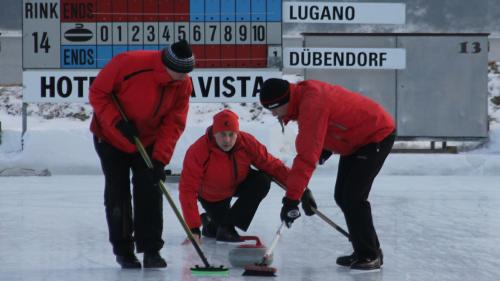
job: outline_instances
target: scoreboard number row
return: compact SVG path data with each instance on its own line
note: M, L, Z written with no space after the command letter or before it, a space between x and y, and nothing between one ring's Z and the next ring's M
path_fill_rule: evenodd
M61 37L61 45L104 44L171 44L179 40L186 40L193 44L281 44L281 33L273 32L277 28L269 29L266 23L249 23L244 22L230 23L214 23L210 22L200 23L179 23L175 22L167 23L160 22L154 23L130 22L131 23L89 23L85 24L79 23L63 23L61 26L61 34L56 35ZM45 32L32 32L34 43L37 46L33 49L36 53L38 49L46 48L47 43L50 39L49 33ZM277 38L270 38L272 36Z

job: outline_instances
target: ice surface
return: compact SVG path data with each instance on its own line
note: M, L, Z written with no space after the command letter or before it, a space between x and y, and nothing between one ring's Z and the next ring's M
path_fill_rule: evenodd
M370 196L375 224L384 252L384 267L380 272L353 274L350 270L335 265L336 256L351 253L350 243L343 236L317 217L300 217L290 229L286 229L276 248L273 266L277 268L277 277L267 280L383 280L390 281L413 280L472 280L476 281L499 280L500 264L498 257L500 250L500 193L498 176L383 176L377 178ZM161 252L168 262L168 268L160 270L121 270L116 263L108 241L103 202L103 175L78 176L55 176L48 177L0 177L0 280L12 281L23 280L77 281L84 280L104 281L109 280L131 281L136 280L261 280L266 278L241 277L242 269L230 268L230 278L201 278L191 276L189 268L201 262L192 247L180 245L185 236L165 199L163 239L167 242ZM276 185L260 207L247 234L258 234L269 245L279 225L280 200L283 194ZM333 201L334 171L329 175L315 175L310 184L320 210L345 229L344 217ZM227 255L232 246L216 244L206 239L203 248L210 262L216 265L222 264L229 266ZM169 188L177 202L177 184L170 184Z

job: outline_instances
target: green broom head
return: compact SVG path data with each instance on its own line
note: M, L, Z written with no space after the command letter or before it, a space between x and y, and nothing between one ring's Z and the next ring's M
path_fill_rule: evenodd
M208 266L210 267L201 267L198 265L194 266L196 267L191 268L191 272L193 276L201 276L199 277L206 276L214 276L225 277L229 276L229 269L221 265L218 267Z

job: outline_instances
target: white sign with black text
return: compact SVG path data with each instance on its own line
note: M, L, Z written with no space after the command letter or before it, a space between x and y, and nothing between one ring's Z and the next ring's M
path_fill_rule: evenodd
M212 69L209 71L193 71L190 75L192 79L194 90L191 97L190 102L199 103L205 103L226 102L230 103L247 102L256 102L264 81L269 78L282 78L282 72L276 69L256 69L248 70L234 69L228 70ZM88 102L88 93L90 84L95 78L99 70L29 70L23 72L23 102L32 102L36 103L51 102L59 103L59 102L82 103Z
M317 69L406 69L406 50L401 48L284 48L284 68Z
M405 24L406 18L406 4L402 3L362 3L340 2L283 2L283 22L288 23L330 23L353 24Z

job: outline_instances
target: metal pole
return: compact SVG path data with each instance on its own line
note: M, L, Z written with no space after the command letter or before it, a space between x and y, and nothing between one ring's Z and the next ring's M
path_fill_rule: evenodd
M26 133L27 129L27 110L28 104L24 102L22 104L22 127L21 144L21 151L23 151L24 145L24 134Z

